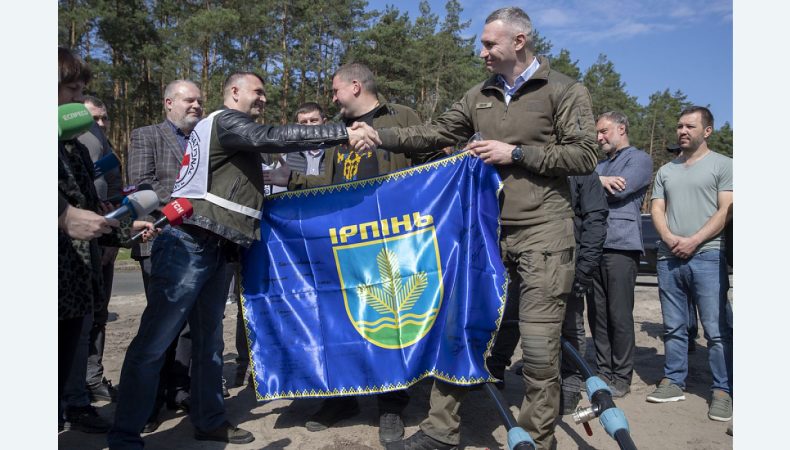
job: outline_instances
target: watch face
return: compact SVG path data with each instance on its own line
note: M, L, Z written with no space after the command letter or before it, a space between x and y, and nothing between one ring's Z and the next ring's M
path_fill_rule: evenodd
M513 149L511 156L512 160L517 162L522 160L523 158L523 151L521 147L517 147Z

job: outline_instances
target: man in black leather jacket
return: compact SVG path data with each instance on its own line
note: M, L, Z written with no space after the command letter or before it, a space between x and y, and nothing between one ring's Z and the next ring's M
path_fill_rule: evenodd
M374 130L364 125L347 128L340 124L313 126L294 125L276 126L256 124L255 119L262 113L266 100L262 78L255 73L243 72L229 76L223 87L225 109L216 112L199 122L191 135L182 170L172 196L191 198L194 215L181 226L164 228L152 248L152 273L148 293L148 303L143 313L138 333L129 346L123 366L115 422L108 435L110 449L143 448L140 433L153 406L159 373L166 349L185 322L189 321L193 341L190 419L195 427L195 439L241 444L254 441L252 433L230 424L226 419L221 387L223 344L222 321L226 298L225 269L228 257L260 238L259 221L263 197L261 153L282 153L346 143L361 149L376 146L378 138Z

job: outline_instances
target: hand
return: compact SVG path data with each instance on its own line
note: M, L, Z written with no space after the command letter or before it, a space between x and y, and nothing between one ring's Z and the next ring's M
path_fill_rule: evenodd
M82 240L89 240L111 232L113 227L119 227L119 221L114 219L109 220L100 215L88 210L81 209L68 205L66 209L58 218L58 227L64 230L71 238Z
M264 184L267 184L276 186L287 187L290 178L291 170L282 156L278 156L277 160L280 164L278 168L263 171L263 176Z
M116 208L112 203L104 201L100 201L98 207L99 211L97 212L101 215L106 215L110 213L116 209Z
M592 278L586 275L581 273L577 273L573 283L572 290L572 294L579 298L584 297L590 290L592 286Z
M513 163L512 156L512 152L515 147L514 145L494 140L481 140L469 143L465 149L470 151L471 154L480 158L485 164L505 165Z
M626 182L625 178L618 176L600 176L599 178L603 186L609 193L613 195L624 190L626 186Z
M372 150L381 145L381 141L376 130L365 123L361 122L354 122L350 128L347 128L347 132L349 137L349 142L351 147L358 151L363 151Z
M693 237L676 237L675 242L670 247L673 254L678 257L684 259L688 259L693 255L699 244Z
M139 233L141 230L143 233L142 238L142 242L147 242L157 236L161 229L154 227L153 223L145 221L139 220L135 220L132 224L131 230L133 234Z

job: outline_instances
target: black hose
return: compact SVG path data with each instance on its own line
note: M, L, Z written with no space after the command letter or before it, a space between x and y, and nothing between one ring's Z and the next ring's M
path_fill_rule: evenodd
M614 437L619 446L623 450L637 450L636 446L627 430L621 429L616 431Z
M492 399L496 409L506 428L508 435L508 447L512 450L535 450L534 440L529 435L523 428L519 427L516 421L511 414L506 400L493 383L484 383L484 388Z
M561 337L561 342L563 349L563 357L570 357L574 362L576 366L580 371L582 375L585 380L595 375L592 370L587 363L581 356L575 348L565 339Z
M507 432L512 428L519 426L510 412L505 399L496 387L491 383L485 383L484 388L493 400L497 411L505 426Z

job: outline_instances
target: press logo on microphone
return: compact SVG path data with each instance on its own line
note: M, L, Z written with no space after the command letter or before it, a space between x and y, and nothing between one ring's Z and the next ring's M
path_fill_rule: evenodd
M62 118L63 121L67 121L78 118L84 116L88 116L91 114L86 110L79 110L81 111L77 111L63 115Z
M180 215L184 215L185 211L185 210L181 204L177 201L174 201L172 204L176 212Z

